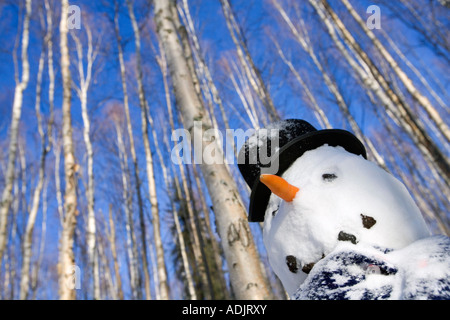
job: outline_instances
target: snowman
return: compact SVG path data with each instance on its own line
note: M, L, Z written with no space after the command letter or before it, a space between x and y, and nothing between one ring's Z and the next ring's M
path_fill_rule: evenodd
M367 160L364 145L349 131L335 129L317 130L305 120L290 119L277 122L259 131L247 140L240 151L238 161L241 173L251 189L249 216L249 222L264 222L263 239L271 266L292 299L450 299L450 240L444 236L431 236L421 213L403 184L383 169Z

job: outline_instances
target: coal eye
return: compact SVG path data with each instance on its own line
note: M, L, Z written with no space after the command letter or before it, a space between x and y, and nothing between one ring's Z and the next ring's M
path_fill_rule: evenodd
M276 209L272 212L272 216L275 216L279 209L279 205L277 208L278 209Z
M297 260L295 256L289 255L290 256L286 256L285 261L286 259L286 263L289 269L292 273L297 273L298 269L297 262Z
M330 182L336 179L337 177L337 175L333 173L326 173L322 175L322 179L327 182Z

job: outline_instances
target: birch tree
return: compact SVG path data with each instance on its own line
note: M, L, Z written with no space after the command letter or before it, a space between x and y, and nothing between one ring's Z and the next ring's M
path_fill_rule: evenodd
M280 46L277 40L273 37L271 37L272 41L274 44L280 57L292 73L296 79L302 87L306 94L311 105L316 118L323 128L330 129L332 128L328 118L325 113L319 105L316 99L306 83L303 78L293 65L291 61L288 60Z
M146 168L149 197L151 207L154 238L157 257L158 276L160 289L161 299L165 300L169 299L169 291L167 281L167 273L165 265L164 252L161 238L160 227L160 221L158 204L156 192L156 187L153 160L152 154L150 148L148 127L147 120L147 103L142 77L143 77L140 50L140 31L134 13L131 0L127 0L128 10L132 24L134 33L136 50L136 76L141 114L141 123L144 147L146 159ZM141 228L143 251L143 264L146 280L146 292L150 298L150 280L148 272L147 254L145 232L145 225L143 217L140 217L141 223Z
M379 69L375 66L373 62L361 48L342 22L333 11L326 0L308 0L324 24L328 33L339 50L363 84L373 92L380 100L390 117L400 126L401 126L414 142L429 164L431 169L436 171L437 175L449 183L450 179L450 164L440 149L427 133L421 120L417 118L409 107L399 95L390 87L388 82L380 73ZM339 38L337 30L347 46L346 48ZM352 55L359 61L355 61Z
M260 267L259 258L248 224L246 211L240 199L233 179L224 164L208 164L202 163L201 168L216 214L216 221L230 272L230 276L233 289L238 299L262 299L271 297L267 282ZM205 116L205 110L202 102L196 93L193 80L189 69L187 59L183 54L183 49L178 38L174 20L178 20L173 1L155 0L155 21L164 52L166 56L178 107L181 114L184 126L190 133L192 138L203 140L201 130L211 128L211 124ZM201 151L207 146L207 142L203 141ZM212 140L213 145L218 150L217 144ZM202 123L199 128L198 120Z
M443 99L432 87L429 82L426 78L424 74L408 59L399 47L395 42L389 35L387 32L382 29L379 30L383 36L397 55L405 64L412 71L422 84L425 88L433 97L438 104L444 109L447 107ZM447 99L449 97L444 94ZM437 85L441 88L440 84ZM442 88L441 89L443 92Z
M326 86L335 99L340 112L345 118L349 124L352 130L359 139L364 142L368 149L370 155L381 167L386 168L386 164L383 158L376 149L372 141L365 136L354 118L351 114L348 106L341 91L326 69L320 61L314 50L306 25L303 19L299 18L299 24L301 27L301 31L296 28L294 24L284 9L277 0L271 0L274 6L280 14L297 42L309 56L314 65L320 73ZM284 56L278 45L276 45L279 53L282 59L289 67L301 84L303 82L300 76L289 62ZM327 125L327 121L317 108L316 105L315 110L320 116L321 120ZM310 100L315 101L314 97L310 94L308 94Z
M443 135L447 142L450 142L450 130L446 123L444 122L439 113L426 96L421 93L407 74L402 69L384 46L378 39L373 31L366 27L365 23L355 10L348 0L341 0L345 7L361 28L381 55L387 62L411 96L422 106L430 118L438 128L440 133Z
M256 102L251 91L248 79L243 73L242 68L234 61L234 57L232 55L228 60L224 62L224 67L241 102L247 116L250 121L252 127L256 129L260 129L261 123L267 126L267 119L260 113Z
M44 48L42 49L39 61L35 95L35 109L39 135L41 142L41 150L38 175L38 181L33 193L32 202L28 217L25 231L22 242L22 263L20 289L20 299L27 299L30 288L30 281L32 288L37 286L32 284L36 282L37 274L32 280L30 275L32 242L34 226L36 219L40 203L41 194L45 181L45 169L46 159L51 147L51 142L53 115L54 84L53 61L52 36L52 18L51 9L47 0L45 2L47 29L44 39ZM48 143L44 131L42 117L40 110L41 104L42 79L45 61L45 49L47 49L49 80L49 96L50 114L47 133ZM45 28L44 16L40 14L41 26ZM38 271L38 265L33 273L36 274ZM44 242L41 240L40 248L42 248ZM40 250L40 258L42 255L42 250ZM44 228L45 226L45 221L43 218ZM46 209L43 206L43 213Z
M86 230L87 236L88 257L91 271L93 275L93 296L96 300L100 299L98 260L98 255L96 247L96 229L95 206L94 196L95 192L94 187L94 175L93 171L94 161L94 155L91 137L91 123L88 111L88 93L92 80L93 66L97 56L100 43L94 44L91 28L88 23L84 23L83 28L86 33L87 39L86 68L85 73L84 58L84 50L80 39L74 31L70 33L75 43L77 55L76 67L78 72L79 82L79 86L75 85L76 91L81 103L81 107L83 123L83 138L86 150L87 166L87 175L88 181L86 191L88 217Z
M253 60L247 47L245 39L234 14L229 0L220 0L221 2L227 26L233 41L236 47L237 53L246 74L253 89L256 93L265 107L271 121L273 122L279 120L280 118L274 104L268 89L265 84L260 73Z
M214 299L214 293L212 289L212 281L211 276L204 252L204 248L202 234L199 222L198 212L195 208L195 200L192 193L192 185L189 178L189 169L183 165L179 155L177 155L177 161L180 171L182 188L186 203L187 215L187 227L192 243L192 249L197 270L201 280L202 292L206 299ZM188 67L197 95L201 95L201 88L196 66L193 60L193 55L185 27L179 20L175 20L174 24L176 28L180 33L180 40L183 50L184 56L189 57L188 62ZM172 105L167 103L167 108L169 116L169 121L172 131L175 130L174 125L173 113L170 107ZM162 53L160 59L164 61L164 65L166 65L165 58ZM174 10L173 14L177 15L174 5L171 9ZM209 113L210 120L215 119Z
M393 1L380 0L380 3L391 11L395 17L401 21L409 28L416 31L420 36L422 41L421 42L432 49L436 55L445 60L447 64L450 62L450 58L449 54L450 50L450 42L446 33L447 32L442 32L446 28L443 22L448 14L449 4L447 0L437 0L441 3L439 4L435 1L429 1L424 5L418 1L409 1L405 0Z
M34 226L38 212L42 188L43 188L44 180L46 157L47 153L48 153L44 131L43 132L42 117L40 112L42 73L43 75L45 53L42 49L39 60L36 84L36 100L35 104L36 116L38 124L38 131L41 141L41 149L39 165L38 180L33 193L32 203L28 218L24 235L22 242L22 263L20 289L20 299L24 301L27 297L29 292L30 276L30 270L32 242Z
M114 270L116 281L116 285L115 283L118 298L119 300L123 300L124 299L124 295L122 285L122 278L120 272L120 268L117 256L116 241L116 231L113 216L112 210L112 206L110 203L109 208L109 228L108 239L110 243L112 256L114 265Z
M45 243L47 232L47 215L48 204L47 197L48 183L48 179L45 179L42 194L43 201L42 206L42 215L41 232L41 236L39 248L39 252L37 260L31 272L30 280L30 284L32 295L31 299L36 300L37 289L40 283L42 282L39 276L41 273L41 267L44 256Z
M133 164L133 170L135 181L135 189L138 203L139 217L143 216L143 203L141 189L142 182L139 173L134 137L133 129L130 116L128 91L126 79L126 74L124 58L119 25L119 3L115 0L114 19L114 27L117 44L120 73L123 95L123 104L129 143L130 152ZM139 275L137 265L137 249L132 217L131 212L132 212L131 197L128 192L127 173L128 172L127 165L128 161L124 159L122 167L123 197L125 205L127 235L129 244L128 251L130 262L130 275L131 279L133 296L137 298L140 294L137 290ZM122 135L119 127L116 127L119 149L121 155L126 159L127 157L125 148L120 149L122 139Z
M173 201L171 205L172 209L173 217L180 249L181 257L188 287L188 291L190 299L197 300L197 295L194 287L194 283L187 256L187 249L182 232L177 209ZM157 61L162 74L166 107L168 111L170 128L173 133L174 127L174 123L172 111L172 105L170 91L168 82L167 65L164 53L157 56ZM182 199L182 193L179 180L177 176L173 160L171 166L177 199ZM181 166L181 161L178 154L177 156L177 162L180 167L180 172L183 180L184 178L184 167ZM165 129L164 136L164 140L167 150L170 151L170 146L167 140L167 134ZM169 176L165 180L167 189L169 186Z
M65 300L71 300L75 299L75 291L73 285L74 278L78 275L74 274L75 260L73 249L75 228L78 213L77 208L77 203L76 180L75 174L78 166L75 159L72 131L71 106L71 89L72 83L70 71L70 61L68 43L68 23L67 18L69 6L68 0L61 0L60 38L61 64L61 71L63 90L63 103L62 107L63 117L62 135L63 143L65 182L64 211L63 229L60 238L59 267L59 291L60 299Z
M119 158L121 171L122 193L122 197L125 214L125 219L126 241L129 268L130 284L132 295L134 299L141 299L142 296L138 288L140 281L138 262L138 253L137 242L135 234L135 230L132 212L132 197L129 186L130 182L130 176L128 168L128 158L124 143L122 130L117 115L112 116L116 131L117 141L117 146L119 154Z
M5 185L1 195L0 210L0 264L1 264L7 241L7 230L9 209L12 201L12 192L15 175L15 164L18 145L19 125L22 111L23 95L29 81L30 68L28 58L29 32L30 18L32 10L32 0L25 0L25 16L23 22L23 28L21 40L21 55L22 73L19 82L18 79L18 75L16 75L16 84L12 108L12 115L9 136L8 156L6 173L5 174Z

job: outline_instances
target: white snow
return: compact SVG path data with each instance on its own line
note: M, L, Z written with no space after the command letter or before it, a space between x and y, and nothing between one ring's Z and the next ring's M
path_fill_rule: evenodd
M302 266L317 262L335 250L339 244L355 247L353 243L339 241L338 236L341 231L356 238L358 246L377 247L393 249L402 249L417 240L431 236L419 210L403 184L379 167L361 157L347 152L342 147L331 147L326 145L307 152L295 161L282 176L286 181L300 189L293 201L288 203L272 194L265 214L264 231L264 242L268 253L270 264L290 295L294 294L308 275L302 271ZM285 262L288 255L297 257L298 273L292 273ZM375 219L376 223L370 228L364 227L361 214ZM334 174L336 179L324 179L323 174ZM369 280L368 285L373 284Z
M271 155L275 155L281 147L277 143L280 135L280 131L283 131L283 139L289 141L297 137L298 136L290 132L290 127L294 125L290 122L282 121L277 121L268 125L264 128L259 129L255 130L255 134L251 135L248 140L247 144L249 149L252 149L256 147L260 148L266 145L270 141L274 145ZM296 124L297 127L300 124Z
M248 147L250 150L256 147L261 148L267 145L268 141L269 141L274 144L273 150L269 150L271 151L271 155L275 155L278 151L279 147L276 143L278 140L279 129L275 127L269 127L267 128L259 129L254 132L256 133L249 137L248 142L247 140Z

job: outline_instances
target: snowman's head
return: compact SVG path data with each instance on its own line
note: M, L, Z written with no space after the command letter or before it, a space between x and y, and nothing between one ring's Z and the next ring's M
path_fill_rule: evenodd
M348 152L342 148L325 145L313 150L308 151L296 160L292 164L282 175L284 186L270 186L270 180L268 186L273 192L265 212L263 237L270 263L289 294L293 294L304 280L315 263L331 252L343 240L354 244L363 243L393 249L401 248L418 239L428 236L429 232L419 210L403 184L385 171L362 157ZM287 185L291 189L286 194L277 189L285 189Z

